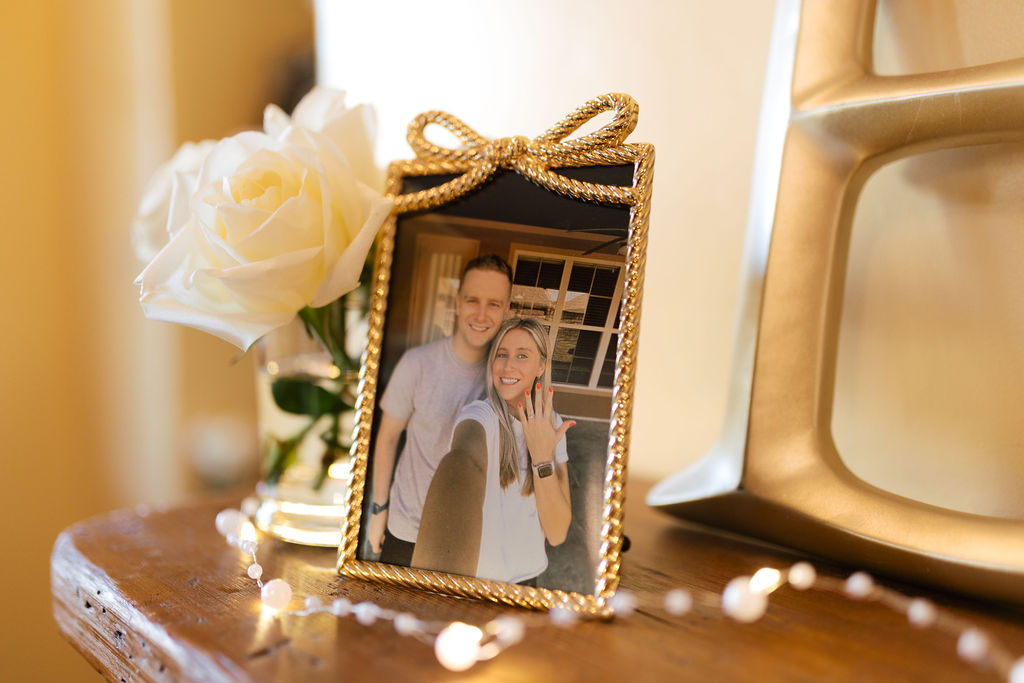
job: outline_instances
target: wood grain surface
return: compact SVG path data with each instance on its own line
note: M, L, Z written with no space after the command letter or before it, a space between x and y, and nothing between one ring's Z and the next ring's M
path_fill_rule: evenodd
M659 681L663 680L854 681L999 681L996 670L981 671L957 659L955 637L938 631L914 629L901 615L876 602L860 602L822 590L799 592L785 586L773 594L766 617L753 624L739 624L722 615L717 597L730 579L768 565L783 569L802 557L779 549L685 523L644 506L645 485L631 489L625 528L633 546L624 556L621 586L638 594L641 608L629 618L564 628L551 624L543 614L339 577L334 570L335 552L266 541L259 548L265 579L283 577L296 589L291 608L300 609L302 596L345 597L355 603L367 600L432 621L458 620L480 624L501 613L518 613L529 625L523 642L461 674L448 672L436 662L431 646L396 634L390 621L363 627L353 619L326 615L272 617L261 612L257 584L245 575L248 557L226 544L213 527L216 512L237 500L209 500L171 509L139 509L114 512L73 525L58 537L50 560L54 616L63 635L101 674L114 681L327 681L367 679L377 681ZM1017 656L1024 655L1024 612L888 583L908 594L932 597L946 613L976 623ZM673 587L691 588L698 603L686 617L670 617L661 607L662 596ZM815 563L824 578L844 578L849 571Z

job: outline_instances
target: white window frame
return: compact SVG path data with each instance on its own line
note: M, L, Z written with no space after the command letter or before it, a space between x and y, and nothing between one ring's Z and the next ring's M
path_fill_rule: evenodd
M521 257L552 260L557 259L564 259L565 263L549 331L549 345L553 350L559 329L574 329L600 332L601 336L587 385L551 382L553 385L570 390L586 390L598 393L612 394L612 387L599 387L597 383L600 377L612 335L621 335L621 329L614 326L615 318L620 306L624 281L625 263L618 260L601 259L600 255L584 256L577 252L539 251L528 248L520 248L513 245L511 264L514 272ZM562 314L572 268L575 263L604 267L613 266L619 268L610 307L603 326L599 326L562 322Z

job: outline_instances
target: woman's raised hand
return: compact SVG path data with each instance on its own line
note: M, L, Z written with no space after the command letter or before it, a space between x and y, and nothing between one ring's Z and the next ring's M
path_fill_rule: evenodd
M523 400L517 404L517 415L523 426L527 447L532 463L541 463L553 461L555 456L555 447L576 422L571 420L564 421L557 429L554 425L553 414L553 387L545 392L541 390L541 385L537 383L533 392L527 391Z

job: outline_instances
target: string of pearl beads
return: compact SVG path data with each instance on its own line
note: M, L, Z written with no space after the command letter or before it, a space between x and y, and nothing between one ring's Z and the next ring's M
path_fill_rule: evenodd
M660 608L671 617L684 617L697 605L719 606L729 618L742 623L754 623L767 613L769 595L785 585L800 592L813 588L840 593L854 600L875 600L906 616L914 628L933 628L955 638L958 657L980 669L991 667L1009 683L1024 683L1024 656L1016 658L996 640L976 626L951 614L940 612L934 603L924 598L912 598L879 585L865 572L854 572L844 581L819 576L810 562L798 562L784 571L768 567L760 569L751 576L736 577L728 583L720 596L711 593L696 595L684 588L673 588L664 597ZM305 597L303 610L285 611L293 596L292 586L280 578L262 582L263 569L257 559L258 544L256 531L250 520L257 504L254 498L246 498L240 510L226 509L217 514L215 526L230 544L253 559L246 572L261 590L261 600L266 609L297 616L328 613L341 618L352 616L362 625L369 626L379 620L391 621L397 633L433 646L438 663L452 671L465 671L480 661L491 659L523 639L527 623L518 616L502 615L479 627L462 622L432 622L422 620L410 613L387 609L368 601L355 604L340 596L327 605L317 596ZM617 619L628 617L640 608L637 596L628 590L620 590L609 599L608 605ZM571 627L580 618L571 609L554 606L547 615L550 622L563 627Z

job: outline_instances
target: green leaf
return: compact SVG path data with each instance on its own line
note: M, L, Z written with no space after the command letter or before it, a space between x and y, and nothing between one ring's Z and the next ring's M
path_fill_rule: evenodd
M269 485L276 485L287 468L293 464L297 456L297 441L293 440L283 441L272 439L268 446L265 467L265 479Z
M314 381L287 377L275 380L271 388L273 397L276 404L280 409L286 412L299 415L305 415L316 418L328 413L337 412L342 406L342 402L338 396L318 385Z
M330 466L336 461L338 457L343 451L332 448L328 448L322 457L321 462L321 466L312 483L312 490L319 491L325 482L329 472Z

